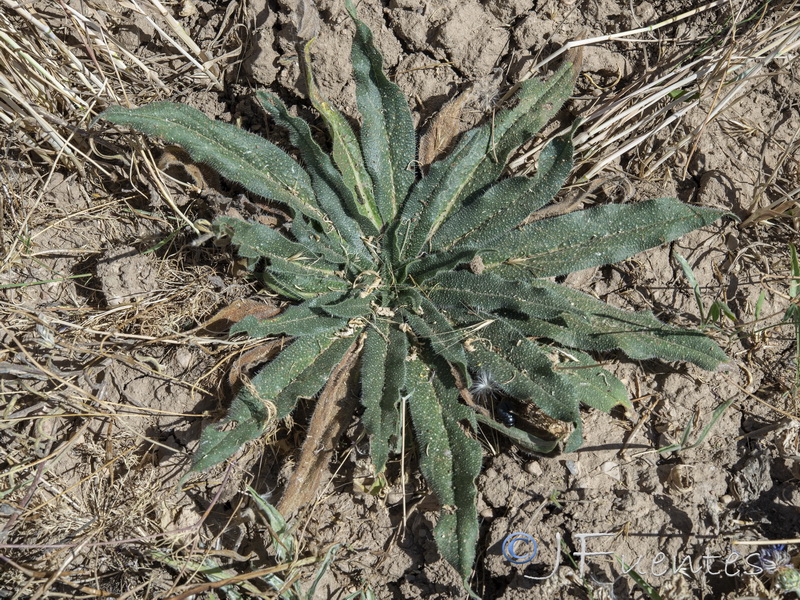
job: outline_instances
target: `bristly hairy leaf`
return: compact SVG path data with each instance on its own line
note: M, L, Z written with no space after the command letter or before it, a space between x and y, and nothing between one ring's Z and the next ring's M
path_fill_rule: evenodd
M420 469L442 505L439 521L434 531L438 547L442 556L459 571L467 588L467 579L472 571L478 534L475 481L481 468L481 451L479 443L465 432L460 424L462 420L475 429L475 414L456 401L451 392L453 384L445 379L444 364L436 371L419 359L408 364L408 404L418 444Z
M351 56L357 92L357 104L362 117L361 142L366 168L372 178L375 199L384 224L393 221L415 179L416 138L411 114L407 102L398 87L387 78L383 71L381 54L374 45L372 33L357 17L351 0L346 0L345 5L356 25L356 31Z
M567 452L582 443L581 405L607 412L620 405L630 408L625 387L588 354L618 349L633 359L685 360L710 370L728 359L719 347L702 333L666 325L649 312L628 312L544 278L621 260L718 220L725 213L664 198L632 204L599 206L551 218L536 215L563 187L572 169L572 132L551 141L541 152L535 176L499 179L511 154L556 115L572 91L577 69L568 62L548 79L525 81L511 104L481 126L463 134L450 154L433 163L424 178L417 170L411 113L398 87L387 78L370 30L357 18L351 1L345 1L356 28L351 54L361 126L358 138L345 117L323 99L313 82L308 44L303 53L309 96L333 138L330 156L321 149L305 120L292 116L276 96L260 91L256 97L275 122L287 130L304 166L265 139L215 121L188 107L160 102L134 110L111 106L101 117L184 146L196 161L206 162L253 193L286 205L292 220L278 229L222 216L215 221L215 233L229 237L255 276L271 291L294 302L273 318L243 317L230 331L259 339L281 336L281 348L251 380L245 379L224 420L204 430L190 473L202 471L233 456L246 442L256 439L292 413L299 399L318 395L346 355L358 362L364 425L376 474L383 473L395 453L406 445L403 415L408 415L422 473L442 506L435 532L439 553L457 570L468 591L478 536L475 483L483 456L474 432L478 423L498 430L528 452L550 452L560 443ZM575 426L567 439L538 439L525 429L493 420L489 408L474 404L468 388L476 374L491 378L498 392Z

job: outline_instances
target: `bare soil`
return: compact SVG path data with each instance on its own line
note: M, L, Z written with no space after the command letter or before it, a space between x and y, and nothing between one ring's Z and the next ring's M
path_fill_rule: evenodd
M83 174L60 162L49 165L16 140L15 124L8 125L3 163L0 380L0 598L21 598L100 591L117 598L167 598L207 581L190 562L204 556L240 575L273 565L268 532L244 491L246 483L275 504L290 473L314 403L307 403L275 439L250 445L229 465L176 490L204 427L222 414L233 393L228 374L254 341L227 338L223 327L205 323L236 299L266 298L255 283L245 280L232 249L202 240L176 216L175 206L193 221L228 214L274 223L280 212L172 153L162 163L173 208L126 146L151 148L157 161L165 152L160 142L81 123L76 140L97 163ZM698 303L674 255L686 257L699 284L705 311L719 299L733 314L707 327L731 358L729 369L711 374L689 365L630 361L620 354L603 358L629 388L635 411L585 414L585 444L577 452L534 457L489 433L481 433L486 465L477 482L482 531L472 586L482 598L648 598L630 567L665 599L783 597L772 578L758 572L757 547L743 541L800 539L800 444L794 327L781 321L789 303L789 244L799 240L796 203L745 227L730 219L617 265L569 275L564 282L619 307L653 310L664 322L701 326ZM373 30L388 72L407 95L416 122L423 128L450 98L473 86L459 129L489 119L495 102L539 60L574 39L586 39L657 23L688 9L686 3L670 0L630 3L620 0L393 0L361 3L358 14ZM794 62L788 57L770 62L716 118L708 119L722 89L674 122L610 161L589 181L580 179L598 159L585 150L568 189L558 198L576 207L665 196L728 210L744 221L800 185L795 139L800 128L800 87ZM389 465L386 487L371 494L367 439L355 420L330 465L316 502L295 519L300 558L323 554L331 544L342 544L316 591L317 598L341 598L368 587L380 598L464 598L456 573L438 556L431 532L439 507L417 474L412 450ZM286 145L286 138L255 105L253 90L269 89L321 129L305 95L296 49L295 3L279 0L220 3L186 0L166 7L201 48L218 57L220 87L200 86L185 75L183 58L141 14L105 0L93 5L70 1L68 5L105 22L120 44L155 70L167 84L149 98L181 101ZM747 36L783 13L734 1L631 39L586 45L576 94L560 117L561 124L590 113L626 86L653 78L659 67L724 30L726 20L755 15L736 35ZM340 0L318 0L319 30L313 49L317 86L356 123L358 117L348 55L353 28ZM539 551L530 563L512 564L503 553L503 540L516 531L530 536L517 549ZM31 3L59 36L73 26L58 3ZM664 150L687 134L692 140L671 156ZM514 174L532 169L533 159L515 163ZM732 400L707 433L715 409ZM314 568L298 569L307 589ZM226 597L222 591L204 590L197 597ZM0 10L17 19L7 2Z

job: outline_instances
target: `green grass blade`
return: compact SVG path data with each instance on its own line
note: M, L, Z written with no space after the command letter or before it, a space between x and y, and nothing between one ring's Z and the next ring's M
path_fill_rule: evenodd
M282 150L262 137L244 131L232 125L210 119L200 111L184 105L167 102L157 102L134 109L128 109L118 106L110 106L99 117L116 124L129 126L148 135L159 137L168 142L181 145L195 161L208 164L226 178L265 198L284 203L297 213L302 213L319 222L324 222L307 174L298 163Z
M267 520L270 526L269 530L272 541L276 559L281 562L294 560L297 549L297 543L293 535L290 527L281 513L254 489L246 484L246 490L253 502L255 506L264 516Z
M516 267L523 267L538 278L565 274L592 267L619 262L640 252L674 240L689 232L712 223L725 215L724 211L687 205L672 198L663 198L632 204L604 205L555 217L540 220L496 240L494 251L483 256L486 267L509 261Z
M697 305L700 316L701 323L706 323L706 317L702 300L701 291L692 269L687 260L677 252L674 252L674 256L678 261L684 274L692 288L695 301Z
M679 452L691 449L697 447L702 444L705 439L715 426L717 422L728 408L738 399L734 397L717 406L712 413L711 419L707 425L703 428L694 443L689 444L689 437L693 428L694 415L689 418L683 432L680 442L656 450L654 451L660 453L671 452Z
M351 55L356 86L356 100L362 117L361 144L365 166L372 179L375 199L383 224L393 221L415 178L416 138L411 113L406 100L399 88L387 78L383 70L383 58L374 45L372 32L358 19L351 0L346 0L345 5L356 25L356 34L354 38Z

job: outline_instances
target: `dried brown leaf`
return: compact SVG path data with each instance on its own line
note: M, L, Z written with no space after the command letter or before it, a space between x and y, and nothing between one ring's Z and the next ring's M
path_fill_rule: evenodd
M463 108L466 102L470 97L472 93L471 89L463 92L447 102L433 118L425 134L421 137L419 145L419 163L424 170L443 152L447 149L459 131L459 123Z

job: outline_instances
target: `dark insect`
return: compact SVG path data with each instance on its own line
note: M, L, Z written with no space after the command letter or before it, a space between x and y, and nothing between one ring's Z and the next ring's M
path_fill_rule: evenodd
M499 420L505 426L510 428L515 426L516 421L511 402L505 399L497 405L496 409Z

